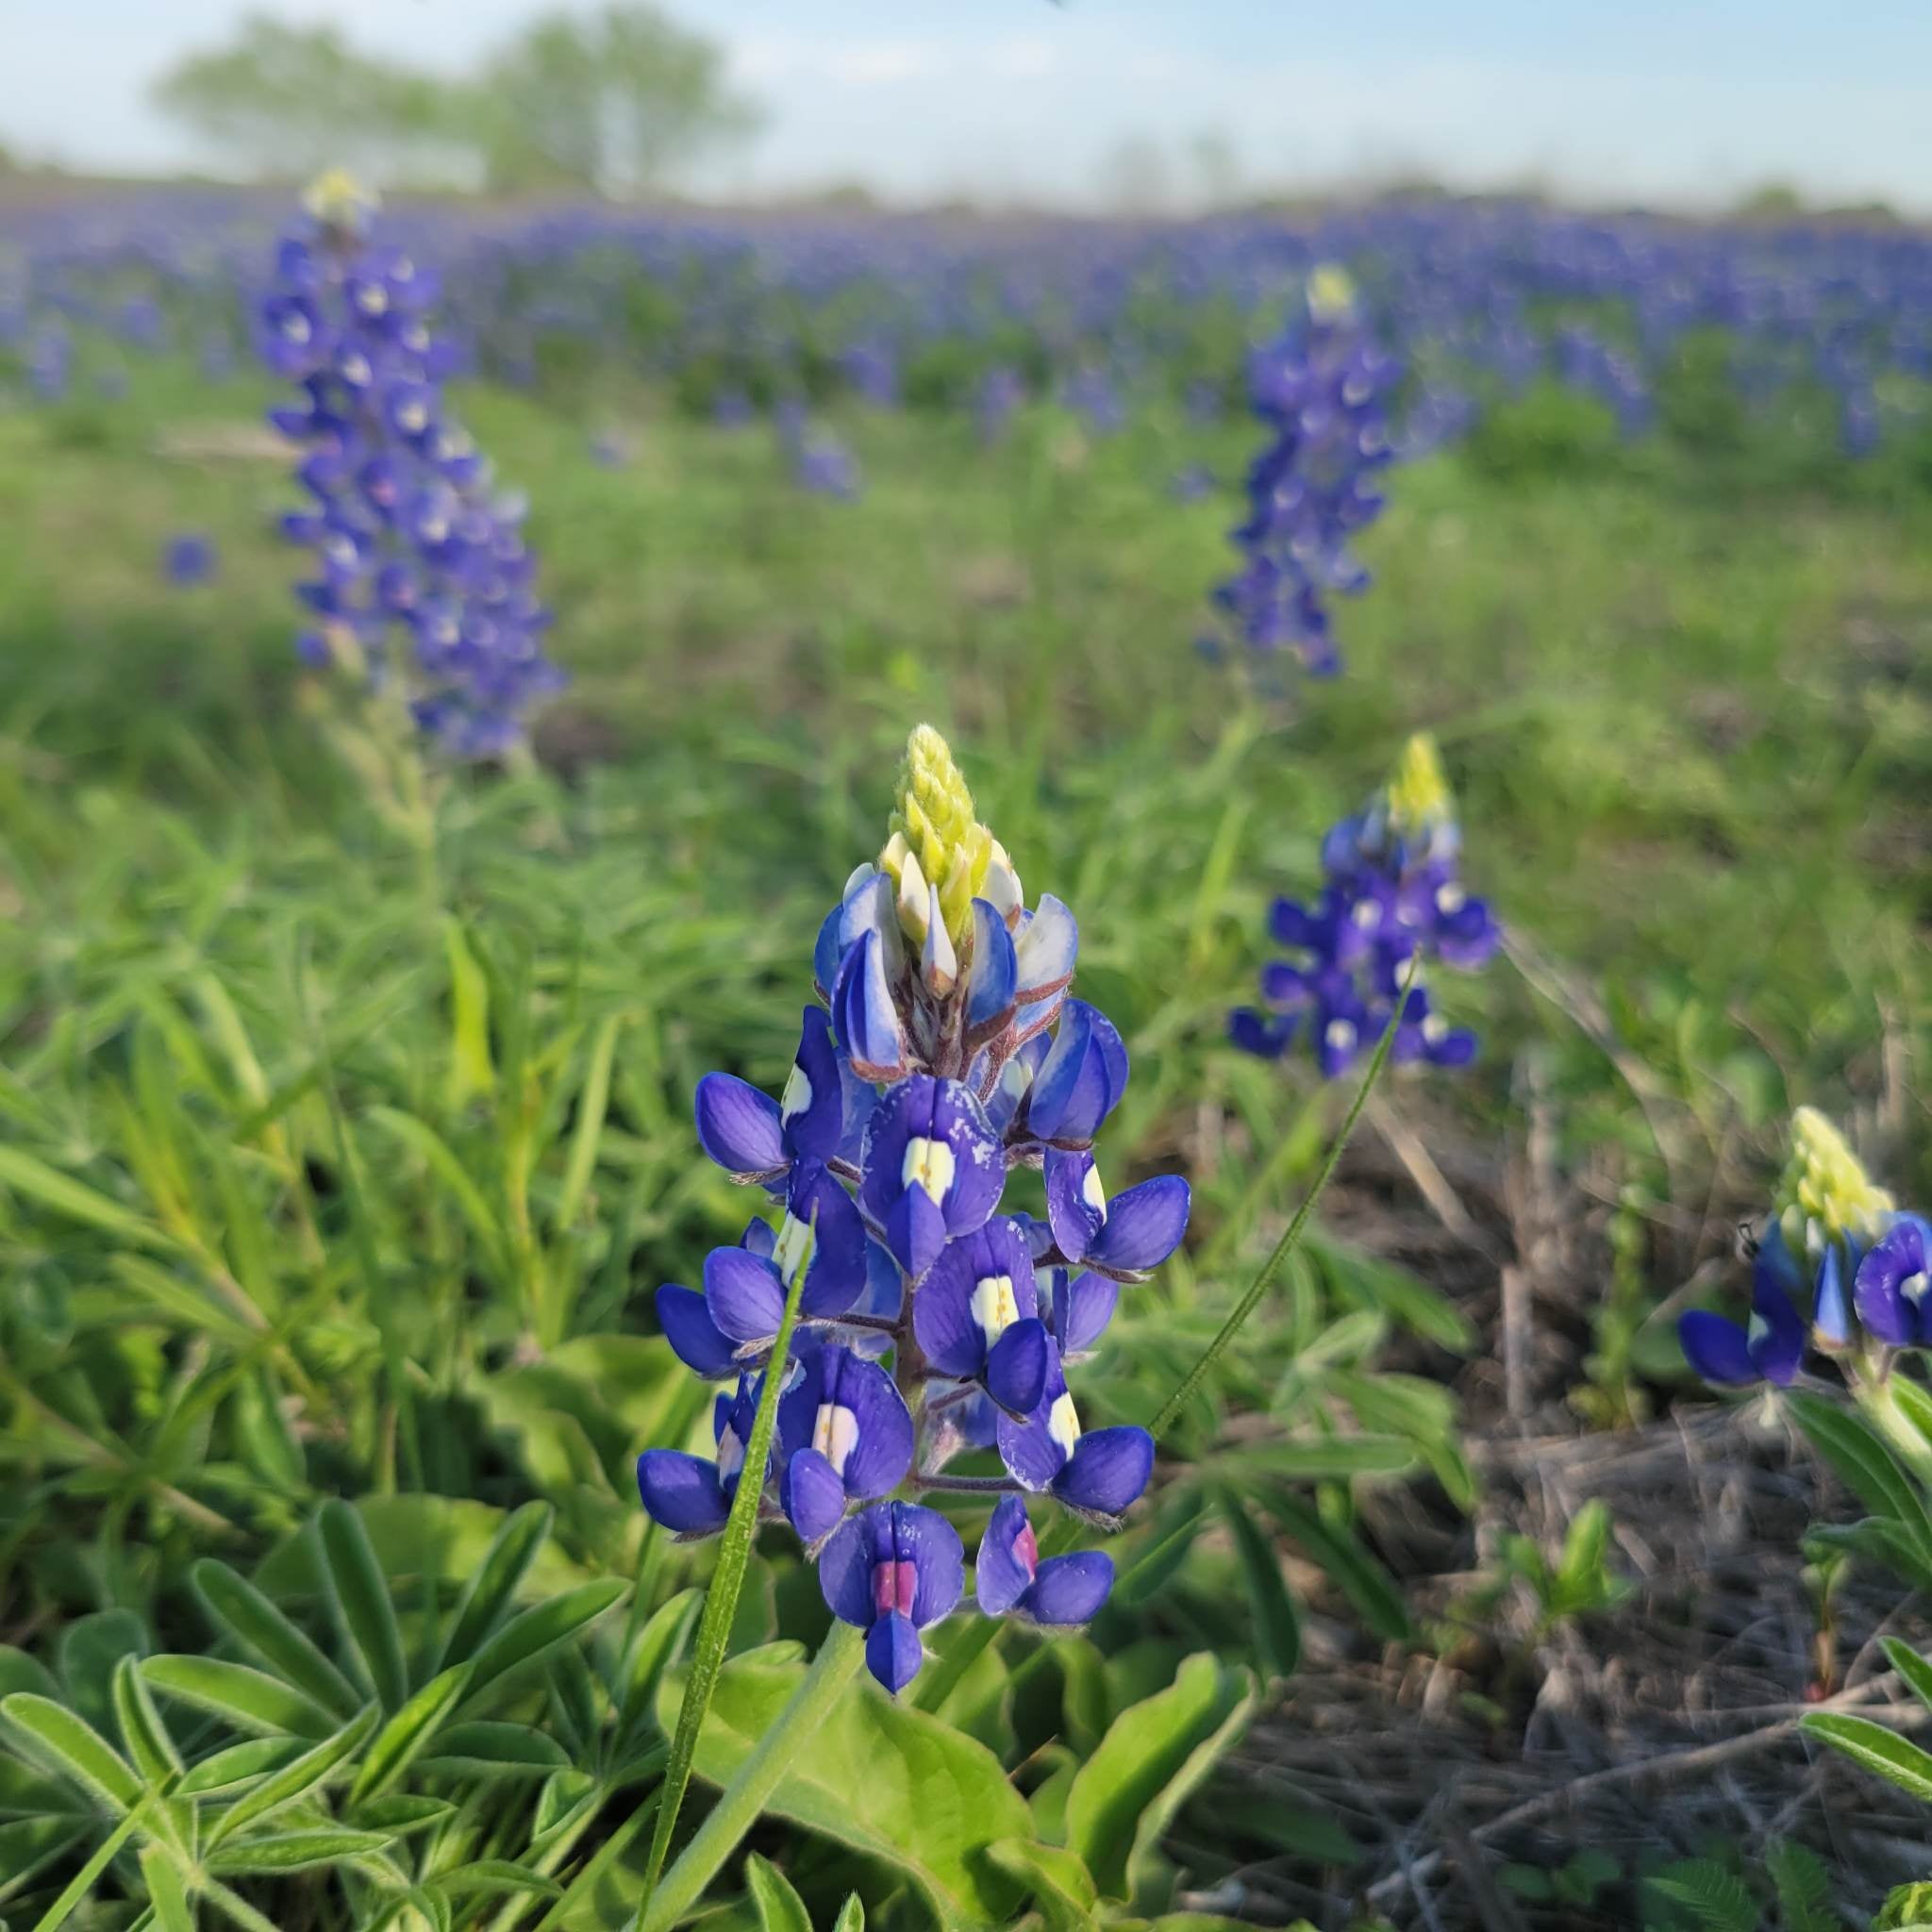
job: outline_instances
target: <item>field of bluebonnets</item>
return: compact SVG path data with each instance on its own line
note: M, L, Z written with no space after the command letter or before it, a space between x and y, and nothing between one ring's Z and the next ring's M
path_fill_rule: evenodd
M1924 1587L1932 1585L1932 1401L1919 1381L1932 1150L1924 1099L1932 725L1932 239L1874 225L1708 226L1445 202L1166 225L371 207L338 181L318 197L38 192L0 219L0 1919L22 1928L1141 1927L1827 1928L1930 1920Z

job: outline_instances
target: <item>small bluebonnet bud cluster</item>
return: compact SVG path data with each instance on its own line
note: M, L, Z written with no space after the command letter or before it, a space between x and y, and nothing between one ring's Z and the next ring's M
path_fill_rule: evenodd
M791 466L793 480L805 491L842 502L856 502L861 493L862 479L858 461L848 447L831 430L811 424L803 404L791 399L779 405L774 417L780 443Z
M1240 571L1218 587L1213 598L1247 644L1259 653L1297 652L1309 674L1328 676L1340 670L1327 602L1332 592L1358 593L1370 579L1348 547L1354 536L1379 516L1385 503L1373 479L1393 456L1384 407L1397 366L1374 346L1357 318L1352 286L1341 271L1330 267L1310 276L1307 318L1250 359L1250 408L1267 427L1270 440L1248 470L1248 517L1231 535L1243 558Z
M1315 906L1281 897L1271 909L1270 932L1297 957L1269 963L1259 977L1264 1008L1237 1009L1229 1018L1233 1043L1262 1058L1279 1058L1298 1039L1306 1042L1324 1079L1337 1079L1380 1041L1415 957L1420 955L1390 1050L1393 1060L1466 1065L1475 1055L1476 1036L1438 1014L1420 973L1427 961L1473 971L1487 963L1501 943L1501 932L1485 901L1468 894L1459 880L1459 830L1435 746L1420 735L1407 744L1396 774L1362 812L1335 824L1324 841L1324 887Z
M1771 1215L1757 1235L1751 1314L1743 1324L1705 1309L1681 1316L1678 1336L1690 1367L1705 1381L1721 1386L1791 1385L1811 1349L1842 1361L1854 1377L1882 1382L1896 1350L1932 1346L1932 1224L1920 1215L1897 1210L1891 1194L1874 1185L1840 1134L1821 1113L1805 1107L1793 1115L1791 1153Z
M1141 1427L1084 1428L1066 1378L1106 1331L1122 1284L1141 1281L1183 1239L1190 1207L1186 1181L1158 1176L1108 1198L1091 1144L1127 1085L1127 1054L1105 1014L1068 995L1078 939L1074 915L1051 894L1028 908L1008 856L982 824L942 737L924 725L911 735L887 845L855 873L820 931L813 960L820 1004L807 1008L792 1070L777 1102L731 1074L708 1074L695 1093L696 1130L707 1154L741 1183L764 1189L777 1212L706 1259L702 1291L667 1284L656 1298L660 1324L677 1355L699 1375L719 1381L710 1459L654 1447L637 1464L641 1496L653 1520L682 1537L721 1530L736 1495L765 1376L784 1377L758 1507L798 1533L835 1616L864 1630L870 1669L895 1694L921 1668L924 1630L956 1607L964 1589L962 1542L948 1520L916 1498L938 1491L997 1499L974 1559L978 1607L1055 1629L1086 1624L1107 1600L1114 1567L1101 1551L1041 1557L1028 1506L1038 1496L1112 1528L1148 1483L1155 1444ZM1043 1170L1046 1221L1002 1208L1008 1177L1023 1166ZM801 1309L787 1360L771 1360L791 1283ZM955 1474L950 1465L975 1454L996 1459L997 1474Z
M370 240L371 206L343 176L328 176L310 192L311 227L280 242L274 283L257 308L258 351L272 372L301 385L301 403L271 411L271 422L304 450L297 473L313 504L282 519L285 535L312 553L318 572L297 591L316 623L297 645L308 662L343 668L406 701L420 730L458 758L496 756L523 738L528 709L563 681L541 644L550 618L534 594L535 560L523 538L521 503L493 490L489 463L448 411L441 388L454 358L425 322L434 287L408 257Z

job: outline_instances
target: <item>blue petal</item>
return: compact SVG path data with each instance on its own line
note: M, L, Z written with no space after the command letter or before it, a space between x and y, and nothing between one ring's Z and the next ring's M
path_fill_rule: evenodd
M1082 1512L1107 1518L1119 1517L1142 1493L1152 1471L1154 1441L1146 1430L1130 1424L1085 1432L1075 1443L1072 1455L1053 1484L1054 1492L1067 1505Z
M818 1569L821 1590L828 1608L842 1622L862 1629L870 1629L876 1616L873 1576L877 1562L891 1555L891 1523L889 1507L881 1503L847 1520L833 1535L821 1553Z
M1039 1319L1015 1321L1003 1332L986 1358L985 1387L994 1401L1010 1413L1022 1416L1032 1411L1041 1399L1047 1374L1050 1347L1046 1327Z
M1074 1148L1089 1144L1124 1091L1128 1074L1127 1057L1117 1031L1104 1014L1083 1001L1066 1001L1052 1046L1034 1081L1026 1117L1029 1130L1041 1140Z
M1002 916L989 902L975 898L972 905L974 925L973 955L967 1010L968 1041L987 1038L1004 1026L1013 1011L1018 991L1018 965L1014 945Z
M1030 1004L1039 1001L1062 990L1073 976L1077 953L1078 932L1074 916L1061 901L1050 894L1042 894L1037 908L1025 918L1015 944L1020 999Z
M1679 1319L1679 1341L1690 1367L1707 1383L1736 1386L1753 1383L1760 1378L1749 1352L1745 1332L1739 1324L1709 1311L1692 1310Z
M1019 1605L1021 1614L1035 1623L1052 1628L1075 1628L1091 1621L1105 1604L1114 1582L1114 1562L1104 1551L1085 1551L1050 1558L1041 1564L1036 1580Z
M1759 1374L1777 1386L1788 1386L1795 1376L1806 1348L1807 1327L1771 1271L1758 1271L1754 1291L1753 1312L1747 1334L1748 1352Z
M791 1454L780 1484L780 1499L788 1519L807 1545L818 1542L838 1528L845 1513L847 1497L844 1484L823 1454L808 1446Z
M1072 1263L1083 1260L1105 1228L1108 1211L1099 1188L1091 1153L1071 1153L1050 1148L1045 1156L1043 1175L1050 1231L1060 1255Z
M974 1562L974 1597L978 1607L989 1615L1001 1615L1011 1609L1032 1584L1038 1565L1037 1546L1023 1501L1008 1495L996 1506L986 1528Z
M1118 1305L1119 1288L1115 1282L1098 1273L1085 1272L1068 1278L1063 1270L1053 1293L1053 1324L1055 1336L1063 1357L1074 1357L1091 1349L1105 1332Z
M711 1534L723 1529L730 1509L719 1481L716 1464L681 1452L653 1448L638 1458L637 1474L641 1503L654 1521L677 1535Z
M1166 1175L1149 1179L1115 1197L1108 1207L1106 1221L1087 1251L1087 1257L1097 1270L1120 1279L1134 1279L1159 1266L1177 1247L1185 1234L1191 1204L1188 1182L1179 1176Z
M911 1610L912 1621L921 1630L953 1611L963 1591L964 1550L957 1531L941 1514L922 1506L895 1501L881 1507L891 1511L891 1553L899 1562L910 1562L915 1569L916 1586Z
M1228 1019L1228 1032L1231 1042L1240 1050L1263 1058L1275 1059L1280 1058L1292 1038L1296 1024L1291 1020L1275 1020L1250 1007L1231 1010Z
M855 1072L865 1080L882 1084L903 1080L908 1070L902 1033L885 968L883 946L876 932L867 932L848 953L838 974L832 999L834 1027Z
M800 1041L783 1097L775 1109L786 1151L825 1161L837 1156L844 1131L845 1080L825 1012L815 1007L804 1010Z
M1841 1247L1835 1241L1827 1245L1818 1274L1813 1305L1812 1326L1821 1343L1831 1348L1850 1345L1853 1324ZM1766 1266L1760 1251L1759 1271Z
M768 1341L775 1336L783 1317L785 1292L774 1266L741 1247L724 1247L711 1251L704 1266L705 1296L709 1315L718 1331L742 1346Z
M733 1343L716 1327L704 1294L680 1285L668 1284L659 1288L656 1296L656 1312L667 1340L681 1361L703 1378L713 1379L733 1374L738 1367Z
M917 1629L909 1619L894 1610L878 1618L868 1633L865 1648L867 1664L874 1677L894 1696L914 1679L924 1661L924 1650Z

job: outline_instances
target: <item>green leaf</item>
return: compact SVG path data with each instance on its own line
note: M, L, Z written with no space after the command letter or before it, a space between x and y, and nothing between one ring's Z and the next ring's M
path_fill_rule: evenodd
M12 1645L0 1645L0 1698L22 1690L58 1701L59 1687L53 1675L36 1659L24 1650Z
M1104 1896L1129 1899L1147 1871L1158 1839L1176 1809L1239 1734L1253 1707L1255 1692L1245 1673L1224 1672L1211 1655L1188 1657L1171 1687L1123 1712L1074 1780L1066 1804L1067 1846L1084 1860Z
M183 1887L181 1874L172 1854L159 1846L149 1846L141 1855L141 1868L152 1910L155 1932L194 1932L195 1922Z
M1300 1626L1295 1606L1284 1580L1277 1553L1252 1520L1241 1497L1225 1488L1216 1494L1220 1510L1230 1530L1245 1581L1253 1623L1255 1651L1272 1677L1285 1678L1293 1673L1300 1656Z
M625 1665L625 1694L616 1724L620 1749L631 1744L652 1710L656 1690L661 1674L683 1647L701 1611L703 1593L693 1589L677 1592L651 1615L634 1640Z
M142 1783L130 1766L81 1718L54 1701L31 1692L16 1692L0 1702L0 1714L30 1740L38 1756L102 1805L117 1814L130 1809L143 1797Z
M500 1263L509 1250L500 1221L458 1156L431 1126L414 1116L383 1105L369 1108L367 1119L422 1159L453 1198L460 1213L494 1263Z
M491 1091L495 1079L489 1032L489 980L469 944L460 923L452 916L445 921L444 933L451 985L451 1055L445 1099L451 1113L459 1112L473 1098Z
M761 1932L813 1932L810 1917L802 1898L776 1867L755 1852L748 1854L743 1867L747 1890L755 1907Z
M553 1879L508 1861L494 1858L469 1861L458 1870L439 1875L434 1882L440 1890L453 1897L475 1893L492 1895L524 1893L545 1897L560 1897L562 1889Z
M359 1828L387 1833L396 1837L408 1836L453 1816L457 1807L449 1801L425 1795L391 1792L365 1803L357 1809Z
M1265 1443L1229 1453L1215 1459L1223 1471L1293 1482L1341 1480L1368 1475L1400 1475L1412 1471L1421 1457L1415 1444L1403 1437L1389 1435L1359 1435L1306 1441Z
M546 1503L531 1502L506 1518L458 1603L441 1657L444 1665L464 1662L473 1657L510 1609L515 1593L550 1532L555 1514Z
M299 1738L268 1737L249 1740L214 1752L190 1768L177 1789L180 1795L220 1795L245 1786L291 1762L303 1754L304 1742Z
M857 1892L847 1897L834 1924L833 1932L865 1932L866 1919L862 1901Z
M0 1824L0 1900L25 1885L39 1871L61 1857L94 1827L73 1816L56 1815L22 1819Z
M208 1870L220 1874L280 1874L365 1857L380 1852L394 1841L391 1834L341 1827L325 1827L265 1835L233 1843L208 1859Z
M1888 1659L1915 1695L1928 1709L1932 1709L1932 1662L1897 1638L1889 1636L1881 1640Z
M546 1775L570 1762L564 1751L543 1732L513 1723L474 1721L446 1726L436 1735L433 1751L419 1763L422 1772L473 1777Z
M53 1169L18 1147L0 1143L0 1185L35 1200L57 1214L98 1229L136 1245L174 1253L179 1244L152 1223L92 1189Z
M1259 1500L1285 1535L1331 1578L1374 1634L1387 1642L1407 1641L1413 1633L1400 1588L1386 1569L1349 1533L1332 1526L1300 1501L1271 1488L1260 1491Z
M193 1565L191 1579L211 1619L255 1657L320 1706L345 1719L358 1711L363 1701L346 1676L257 1586L219 1560L204 1558Z
M985 1849L997 1840L1030 1836L1028 1809L991 1752L952 1727L863 1685L846 1691L777 1786L764 1808L880 1860L917 1884L941 1926L970 1932L1009 1924L1023 1893L1015 1881L988 1863ZM804 1674L800 1666L746 1658L727 1664L719 1679L694 1757L694 1770L708 1783L724 1787L782 1712ZM658 1719L669 1729L680 1707L682 1686L674 1675L659 1688Z
M147 1682L163 1695L218 1716L236 1728L258 1734L286 1733L320 1741L337 1728L337 1719L283 1681L250 1667L217 1658L181 1655L165 1655L145 1659L140 1668Z
M268 1774L210 1826L206 1840L210 1849L235 1831L257 1823L318 1788L329 1774L353 1755L373 1732L380 1713L373 1704L330 1738Z
M425 1748L437 1729L465 1695L477 1666L467 1661L442 1672L402 1706L373 1742L352 1787L349 1801L353 1806L380 1793Z
M1026 1887L1034 1904L1046 1922L1047 1932L1088 1932L1096 1923L1098 1893L1091 1872L1076 1854L1062 1847L1047 1845L1027 1837L998 1841L987 1849L991 1862Z
M1932 1564L1932 1518L1914 1486L1900 1470L1880 1439L1862 1420L1823 1398L1796 1391L1786 1397L1791 1411L1807 1437L1869 1508L1900 1524L1921 1563Z
M403 1642L391 1595L359 1517L344 1503L333 1498L324 1503L316 1516L327 1586L342 1631L362 1665L367 1678L386 1712L399 1710L409 1691Z
M1774 1839L1766 1847L1765 1863L1777 1896L1781 1932L1839 1932L1841 1923L1832 1906L1833 1886L1830 1874L1817 1856L1793 1840Z
M1806 1714L1800 1721L1801 1731L1821 1739L1866 1769L1885 1778L1924 1802L1932 1802L1932 1755L1872 1720L1846 1713L1814 1712Z
M473 1696L500 1678L529 1664L558 1645L566 1642L612 1607L627 1593L628 1585L617 1578L606 1578L577 1586L519 1614L490 1639L475 1657L470 1686Z
M152 1787L184 1771L182 1760L157 1709L133 1655L124 1655L115 1667L112 1692L118 1728L142 1781Z
M1708 1859L1692 1859L1670 1865L1644 1879L1645 1889L1688 1908L1699 1926L1709 1932L1759 1932L1761 1913L1741 1881L1733 1874Z
M579 1092L569 1157L557 1202L554 1224L558 1229L569 1229L576 1221L592 1172L608 1108L612 1069L622 1016L611 1015L602 1023L593 1041L582 1088Z
M58 1647L58 1668L68 1705L96 1729L106 1731L114 1720L112 1689L115 1671L123 1657L143 1657L151 1648L143 1620L130 1610L117 1608L91 1613L75 1620L63 1631Z

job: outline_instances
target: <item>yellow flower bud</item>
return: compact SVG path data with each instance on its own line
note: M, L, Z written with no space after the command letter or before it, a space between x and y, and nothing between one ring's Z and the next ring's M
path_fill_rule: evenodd
M360 230L367 216L374 213L380 205L375 192L363 186L345 169L336 167L325 170L307 189L302 199L305 208L317 222L353 233Z
M1864 1242L1875 1238L1895 1208L1892 1195L1874 1185L1840 1133L1822 1113L1807 1106L1794 1111L1791 1124L1791 1152L1774 1203L1785 1241L1794 1254L1816 1256L1830 1242L1852 1237Z
M1356 289L1353 279L1345 269L1336 264L1324 264L1315 268L1308 276L1307 294L1309 310L1314 320L1321 323L1335 323L1344 321L1353 313L1356 303Z
M971 903L984 886L996 846L989 830L975 820L973 797L943 737L930 725L921 724L910 735L889 825L890 837L879 858L879 867L894 880L903 929L923 946L930 922L930 892L936 892L941 918L955 949L963 941L971 924Z
M1389 822L1397 832L1410 832L1454 818L1454 801L1443 774L1434 740L1425 733L1410 737L1386 792Z

